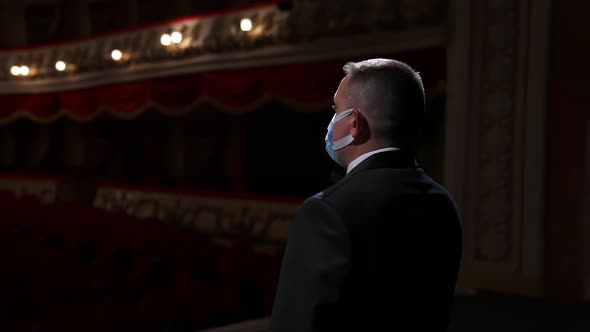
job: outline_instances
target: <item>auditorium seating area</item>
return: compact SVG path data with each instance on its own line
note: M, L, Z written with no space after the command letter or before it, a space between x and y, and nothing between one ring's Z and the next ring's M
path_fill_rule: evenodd
M247 240L232 240L231 245L219 243L212 236L155 220L138 219L124 214L111 215L99 209L72 204L43 205L33 196L17 196L10 192L0 192L0 317L0 330L5 331L192 331L270 315L282 254L281 249L262 251Z

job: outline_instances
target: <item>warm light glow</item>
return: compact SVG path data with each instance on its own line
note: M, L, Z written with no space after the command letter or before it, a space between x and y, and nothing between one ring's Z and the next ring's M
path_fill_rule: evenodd
M177 44L181 42L183 38L182 34L180 32L174 31L176 32L172 32L171 37L170 35L171 39L172 43L173 43Z
M111 56L113 60L117 61L121 60L123 55L121 51L117 49L115 49L111 52Z
M15 65L11 67L10 71L13 76L19 76L21 74L20 67Z
M161 37L160 41L162 45L167 46L171 45L172 41L172 39L170 35L168 34L163 34Z
M65 62L60 60L55 63L55 66L56 70L60 71L64 71L66 68L66 64Z
M25 76L29 75L30 71L29 67L25 65L24 65L20 67L20 74L24 76Z
M243 18L240 23L240 27L242 31L250 31L252 28L252 22L251 20L247 18Z

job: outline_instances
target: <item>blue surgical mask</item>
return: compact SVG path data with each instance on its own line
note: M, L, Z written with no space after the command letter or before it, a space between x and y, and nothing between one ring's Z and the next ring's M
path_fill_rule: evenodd
M335 114L329 124L325 138L326 150L331 159L338 163L337 156L337 151L343 148L352 143L354 139L351 134L348 135L334 142L333 141L333 130L334 124L353 113L353 108L342 111L341 113Z

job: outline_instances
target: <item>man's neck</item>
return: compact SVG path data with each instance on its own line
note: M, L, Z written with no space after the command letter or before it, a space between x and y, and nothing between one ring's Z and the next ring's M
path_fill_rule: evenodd
M366 152L356 158L347 165L347 173L349 173L357 166L365 160L375 154L383 152L399 150L399 148L391 146L387 147L384 147Z
M356 146L356 149L352 152L350 157L349 157L345 167L347 169L350 164L350 163L367 153L385 148L397 146L391 143L379 142L381 143L365 144L358 146Z

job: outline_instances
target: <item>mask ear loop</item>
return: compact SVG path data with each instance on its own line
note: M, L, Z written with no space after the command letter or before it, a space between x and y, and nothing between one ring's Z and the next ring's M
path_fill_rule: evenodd
M350 108L340 113L334 115L333 120L332 118L333 123L336 123L344 118L348 116L353 112L354 108Z
M336 151L341 149L345 147L354 141L354 139L351 134L348 135L332 143L333 149ZM337 114L336 113L331 123L332 126L339 121L353 113L351 112L355 109L351 108Z
M333 148L336 152L337 151L345 147L354 141L354 139L351 134L348 135L334 142L333 143Z

